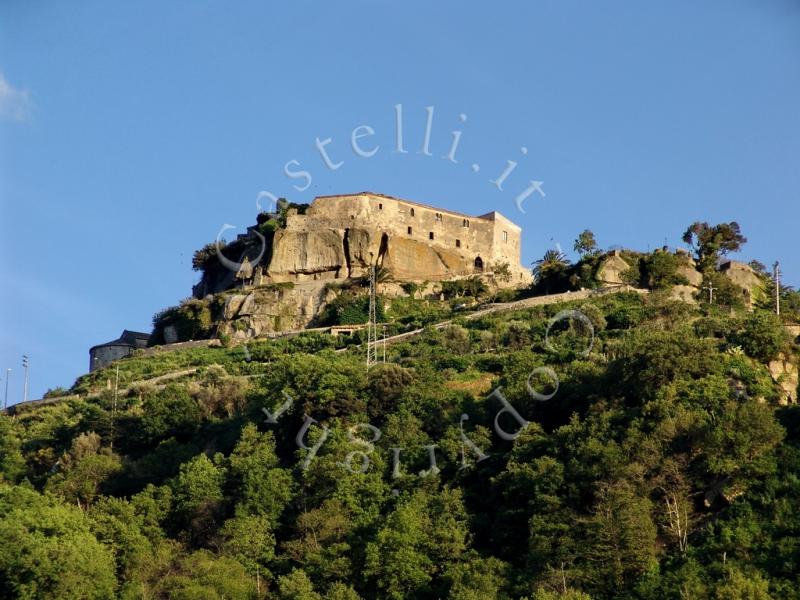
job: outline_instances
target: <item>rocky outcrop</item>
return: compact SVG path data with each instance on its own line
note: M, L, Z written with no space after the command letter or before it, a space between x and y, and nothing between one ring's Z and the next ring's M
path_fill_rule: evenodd
M631 267L616 251L604 258L599 267L597 273L597 280L603 284L610 285L620 285L625 284L623 274Z
M698 288L691 285L674 285L670 290L670 298L692 304L697 304L697 300L695 296Z
M280 230L275 234L272 250L272 256L266 273L273 282L300 281L323 279L333 279L347 275L347 265L342 234L334 229L321 229L312 231L296 231Z
M770 362L768 366L771 377L778 385L781 391L780 403L785 405L797 402L798 386L800 382L798 378L798 366L795 359L781 352L775 360Z
M763 293L762 284L762 280L750 266L744 263L730 260L721 265L719 270L733 283L741 289L745 305L748 309L752 309L756 301Z
M307 232L281 231L276 234L273 244L272 257L266 272L267 280L273 282L297 282L319 280L341 279L366 275L370 264L376 263L389 269L395 279L416 281L439 280L471 274L475 268L457 253L441 247L426 244L416 240L375 234L363 229L350 229L344 230L323 229Z
M218 324L218 334L228 334L235 339L244 339L289 330L306 328L317 317L327 304L335 295L323 281L312 281L293 285L275 284L251 289L247 293L226 295L222 312L222 318Z
M372 233L365 229L353 228L344 230L343 244L349 268L349 277L361 277L367 275L370 264L374 263L379 257L381 253L381 248L382 236Z
M403 279L420 281L427 280L438 280L453 276L463 275L472 271L471 267L457 254L413 240L400 238L393 238L388 240L387 249L383 262L383 266L389 268L396 279Z
M676 275L685 279L688 283L687 285L691 286L696 289L699 289L703 281L703 276L697 269L696 264L692 257L687 252L679 251L675 253L678 260L678 266L676 270Z

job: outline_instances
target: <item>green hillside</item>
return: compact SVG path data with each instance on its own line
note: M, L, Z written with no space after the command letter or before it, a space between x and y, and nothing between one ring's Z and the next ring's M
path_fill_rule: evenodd
M0 419L0 596L9 598L350 599L365 598L544 599L800 598L800 408L785 401L767 365L781 354L796 361L797 345L774 314L760 307L753 313L673 301L658 291L645 296L629 292L454 321L386 346L386 363L366 369L364 347L315 333L236 346L199 348L132 357L80 379L62 401L24 408ZM118 363L121 394L114 394Z

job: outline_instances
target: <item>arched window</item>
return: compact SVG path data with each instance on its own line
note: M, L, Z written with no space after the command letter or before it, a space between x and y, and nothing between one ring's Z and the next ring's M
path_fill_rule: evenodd
M480 256L477 256L474 262L474 267L476 271L483 271L484 266L482 260Z

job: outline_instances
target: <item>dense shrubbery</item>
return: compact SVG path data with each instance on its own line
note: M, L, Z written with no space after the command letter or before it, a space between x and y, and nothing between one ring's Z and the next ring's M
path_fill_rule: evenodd
M326 306L324 311L320 316L318 320L321 325L346 325L367 323L369 319L369 295L355 291L343 291ZM383 299L378 296L376 306L377 321L384 321Z
M206 338L211 335L212 319L211 309L205 300L187 299L178 306L168 308L153 316L153 330L149 345L157 345L166 343L164 329L170 326L174 327L179 342Z
M331 336L311 335L248 344L248 348L201 348L120 361L123 383L189 367L199 371L170 384L136 386L120 397L116 413L109 398L72 399L23 411L13 420L0 416L0 596L58 598L277 598L281 599L434 598L562 599L613 598L798 598L800 516L795 507L800 488L800 411L795 407L776 408L777 390L764 363L789 346L776 319L768 314L738 315L631 294L462 319L387 348L388 363L365 371L363 351L333 352ZM513 442L499 438L493 427L502 403L489 395L496 387L529 424ZM563 309L580 308L593 324L595 341L588 355L586 324L564 320L549 330L549 351L543 340L549 321ZM404 297L388 310L421 320L434 305ZM546 403L531 398L526 383L542 393L554 391L553 381L530 373L541 366L555 370L560 382L555 397ZM102 386L109 372L100 370L83 379L73 392ZM497 422L508 433L516 432L521 424L506 412ZM305 422L311 424L301 440L316 453L298 449L295 439ZM270 424L263 409L274 415L289 397L293 402ZM357 423L380 426L380 439L369 429Z
M484 281L478 277L472 277L465 279L441 282L441 290L446 299L465 297L478 298L485 294L488 290Z

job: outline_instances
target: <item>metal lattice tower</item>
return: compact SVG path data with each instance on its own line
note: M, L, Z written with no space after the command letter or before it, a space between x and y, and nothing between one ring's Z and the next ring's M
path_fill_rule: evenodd
M378 346L376 306L377 302L376 281L376 268L373 263L370 267L369 282L369 314L367 328L368 339L367 342L367 354L366 363L367 369L378 362L377 357L377 346Z

